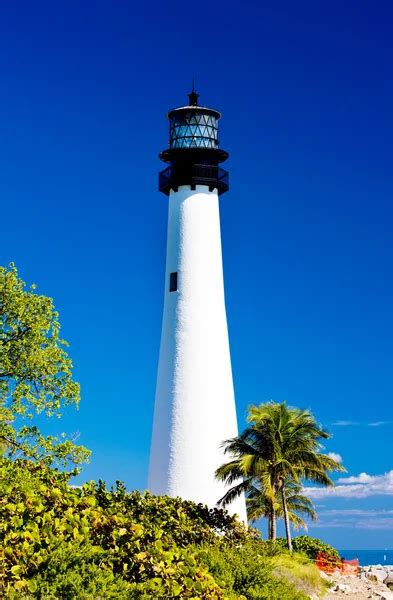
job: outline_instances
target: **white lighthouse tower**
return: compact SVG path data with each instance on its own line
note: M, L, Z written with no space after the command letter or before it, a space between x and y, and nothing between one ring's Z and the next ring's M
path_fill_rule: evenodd
M163 320L156 393L149 475L149 489L154 493L180 497L214 507L227 490L224 484L215 480L214 473L219 466L230 459L221 448L221 442L238 434L224 295L219 208L219 196L228 190L228 173L218 166L228 157L228 153L218 147L218 121L221 115L218 111L198 105L198 95L193 91L189 96L189 105L169 111L170 133L169 148L160 154L160 158L170 165L160 173L159 189L169 197L169 207ZM246 523L245 499L241 496L227 507L230 513L235 513Z

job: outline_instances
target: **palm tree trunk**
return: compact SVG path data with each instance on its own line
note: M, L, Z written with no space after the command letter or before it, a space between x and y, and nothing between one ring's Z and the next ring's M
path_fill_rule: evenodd
M284 487L284 485L281 490L282 502L286 534L287 543L289 551L292 552L292 542L291 535L289 518L288 511L287 502Z
M268 539L272 541L276 540L276 515L272 500L268 503L270 504L269 508L268 521Z
M276 539L276 512L272 502L271 519L271 535L270 539L273 541L277 540Z
M267 516L268 520L268 539L271 540L272 527L272 523L271 514Z

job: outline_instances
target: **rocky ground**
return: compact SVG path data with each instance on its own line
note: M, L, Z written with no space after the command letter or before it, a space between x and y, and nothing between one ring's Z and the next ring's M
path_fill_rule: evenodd
M381 600L393 600L393 592L383 581L393 584L393 567L388 568L375 566L373 567L366 567L362 568L359 576L353 575L343 575L337 574L324 577L332 584L328 592L323 598L326 600L336 600L341 597L356 600L380 599Z

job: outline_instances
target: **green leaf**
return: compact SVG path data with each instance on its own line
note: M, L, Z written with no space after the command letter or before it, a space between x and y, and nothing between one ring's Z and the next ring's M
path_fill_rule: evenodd
M181 592L182 589L180 584L176 581L172 583L171 588L171 592L173 596L179 596Z
M38 586L35 580L30 579L29 581L28 579L27 586L28 590L32 593L36 592L38 588Z
M21 565L15 565L10 568L12 574L15 578L19 578L21 573L22 573L23 569Z

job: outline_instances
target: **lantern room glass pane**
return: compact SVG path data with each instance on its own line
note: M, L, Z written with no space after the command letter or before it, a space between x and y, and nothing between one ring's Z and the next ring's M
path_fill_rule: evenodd
M218 135L217 120L214 116L194 111L176 113L171 115L170 124L170 148L200 147L211 148L218 148Z

